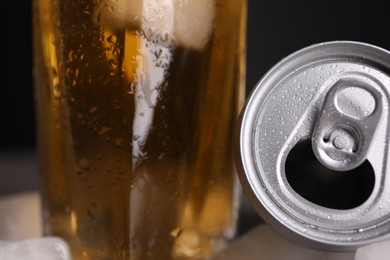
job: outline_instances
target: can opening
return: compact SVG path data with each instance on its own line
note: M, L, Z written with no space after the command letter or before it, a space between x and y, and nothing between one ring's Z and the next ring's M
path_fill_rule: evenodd
M375 176L374 171L368 159L358 167L352 170L342 172L332 170L322 165L316 158L311 145L311 140L305 140L298 143L290 152L287 157L285 168L286 176L287 180L294 191L307 200L318 205L334 209L350 209L358 206L364 203L373 191L375 180Z

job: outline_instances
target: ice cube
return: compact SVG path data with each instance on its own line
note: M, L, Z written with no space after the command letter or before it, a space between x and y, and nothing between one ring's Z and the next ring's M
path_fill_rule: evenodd
M178 44L186 48L201 50L205 45L209 39L213 28L216 8L214 0L175 0L175 5L174 37Z
M110 0L104 0L97 6L92 17L96 24L100 25L109 26L120 29L124 29L125 27L139 23L141 17L142 11L142 0L138 1L116 0L118 1Z
M150 31L156 35L168 35L176 41L178 45L187 48L201 50L209 40L213 27L216 9L215 0L142 0L138 1L118 0L104 0L95 11L93 19L99 24L109 26L120 29L129 28L140 27L145 31Z
M161 35L167 34L172 36L173 26L174 9L173 0L141 0L137 1L119 0L116 1L112 0L104 0L96 10L94 16L95 21L99 24L111 26L119 29L123 29L127 27L132 28L139 26L145 30L150 30Z
M44 238L37 238L18 241L0 241L0 259L3 260L71 260L70 252L68 246L62 239L55 237L46 237Z

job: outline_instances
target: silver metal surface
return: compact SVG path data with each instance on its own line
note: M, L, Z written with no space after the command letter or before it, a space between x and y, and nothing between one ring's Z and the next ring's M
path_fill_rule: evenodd
M390 96L390 52L365 43L337 41L310 46L288 56L273 67L258 83L250 95L240 117L237 134L236 164L243 189L250 202L263 219L283 234L305 245L327 250L352 250L360 246L384 239L390 239L390 157L390 114L389 110ZM322 206L312 202L298 194L291 186L286 176L286 161L289 154L296 145L308 140L312 140L314 150L328 150L327 156L333 160L322 159L324 164L333 169L344 170L356 167L365 159L371 164L375 179L372 191L367 199L356 207L341 209ZM317 142L323 142L323 148Z

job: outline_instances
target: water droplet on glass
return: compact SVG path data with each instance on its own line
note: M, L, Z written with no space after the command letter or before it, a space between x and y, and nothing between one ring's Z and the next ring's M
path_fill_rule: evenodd
M99 12L97 15L96 21L99 25L101 17L101 13Z
M180 235L182 231L183 230L179 227L178 227L174 229L170 232L170 235L175 238L178 238Z
M115 48L113 51L113 55L117 56L118 55L120 54L120 49L119 48Z
M61 92L59 84L56 82L53 84L53 94L56 98L60 98L61 96Z
M94 113L99 109L95 106L91 107L90 107L88 111L90 112L88 113Z
M77 85L77 82L74 78L71 82L71 86L74 87Z
M81 167L86 170L88 170L90 168L90 164L89 160L85 159L86 158L81 158L79 161L79 163L80 167Z
M114 43L118 42L117 41L117 39L116 35L111 35L107 37L107 42Z
M109 65L112 69L116 69L117 68L117 64L114 59L109 59L108 63Z
M103 135L110 131L112 129L109 127L108 127L105 126L101 127L98 133L99 136Z
M116 138L115 141L114 141L117 146L122 147L123 147L123 143L124 143L123 139L119 138Z
M128 94L134 94L135 92L135 82L130 82L129 87L127 91Z
M154 52L154 53L156 60L160 60L158 59L160 58L162 53L162 49L159 49Z

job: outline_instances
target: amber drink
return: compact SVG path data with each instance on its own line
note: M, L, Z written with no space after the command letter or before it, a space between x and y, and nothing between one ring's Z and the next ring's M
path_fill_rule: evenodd
M245 41L246 1L236 0L34 0L34 68L38 137L42 186L42 200L44 231L46 235L60 236L69 243L74 259L209 259L234 236L237 213L239 187L235 175L232 156L232 144L234 124L244 99Z

